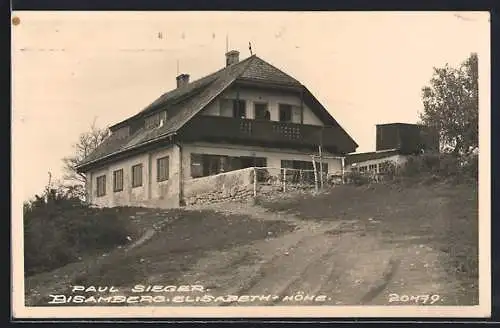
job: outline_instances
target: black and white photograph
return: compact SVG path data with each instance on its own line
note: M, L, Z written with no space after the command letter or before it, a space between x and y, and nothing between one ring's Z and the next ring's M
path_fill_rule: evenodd
M313 12L191 11L13 11L11 17L12 41L12 292L13 316L21 318L326 317L489 317L491 309L490 229L490 20L488 12L418 11Z

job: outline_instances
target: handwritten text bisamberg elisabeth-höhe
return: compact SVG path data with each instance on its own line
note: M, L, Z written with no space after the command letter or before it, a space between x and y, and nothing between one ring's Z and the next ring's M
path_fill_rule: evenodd
M178 286L168 285L136 285L126 290L124 294L118 294L123 291L113 286L72 286L71 295L59 294L50 296L49 304L85 304L89 305L97 303L124 303L128 304L141 303L230 303L267 302L271 302L279 300L291 302L301 302L305 301L320 302L328 301L326 295L311 295L299 292L293 295L282 296L272 295L230 295L216 296L209 294L209 290L200 285L182 285Z

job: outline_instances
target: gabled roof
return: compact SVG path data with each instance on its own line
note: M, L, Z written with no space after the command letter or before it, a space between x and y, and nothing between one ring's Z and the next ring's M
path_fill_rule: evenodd
M110 128L112 132L132 122L140 117L144 117L151 113L161 110L167 110L168 116L167 121L159 128L152 129L140 128L126 137L118 133L110 136L93 152L79 164L78 168L81 169L90 164L126 151L138 148L147 144L172 135L183 126L195 115L203 109L225 90L237 80L244 80L270 83L278 85L298 87L304 89L307 100L317 108L319 118L332 125L342 128L335 120L308 90L297 80L256 56L252 55L244 60L183 86L165 93L137 114L125 120L114 125ZM356 143L342 130L351 139L354 144Z

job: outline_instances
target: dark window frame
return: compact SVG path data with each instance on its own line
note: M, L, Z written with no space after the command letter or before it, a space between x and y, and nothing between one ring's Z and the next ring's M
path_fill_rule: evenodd
M161 182L166 181L169 179L169 156L164 156L160 158L157 158L156 164L157 168L157 182ZM161 161L165 161L164 166L160 165ZM164 171L161 171L161 168L164 168Z
M242 99L232 99L233 114L233 118L237 118L239 119L243 118L247 118L247 110L246 101ZM244 104L243 105L243 106L240 105ZM243 115L240 114L243 113Z
M281 160L281 168L292 169L294 168L294 164L293 162L295 161L291 160Z
M293 120L292 105L288 104L279 104L279 117L278 117L280 122L289 123L291 123ZM288 117L283 117L286 116Z
M102 197L106 195L106 176L105 174L103 175L97 176L96 181L96 193L97 197ZM102 186L102 188L99 187Z
M121 169L113 171L113 190L114 192L118 192L123 191L124 188L123 187L124 180L123 169ZM118 183L117 182L117 177L118 173L122 174L119 176L120 178L119 180L122 182Z
M255 166L258 167L267 167L267 157L247 156L233 156L198 153L191 153L191 157L190 166L191 170L190 175L193 178L198 178L210 176L231 171Z
M143 186L143 164L141 163L139 164L133 165L131 169L132 173L132 177L131 181L132 185L132 188L135 188ZM140 175L138 175L134 174L134 171L139 168L140 168ZM136 181L137 178L141 179L138 181Z
M261 120L269 121L271 120L269 108L269 104L266 102L255 102L254 105L254 119ZM264 106L259 109L262 110L263 110L264 116L265 117L258 117L261 115L257 115L258 113L258 107L260 106Z

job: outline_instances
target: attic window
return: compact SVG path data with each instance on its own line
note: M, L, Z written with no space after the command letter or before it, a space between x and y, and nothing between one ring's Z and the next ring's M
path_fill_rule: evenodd
M165 110L155 114L147 117L145 119L145 125L146 129L152 129L160 127L165 123L167 118L167 114Z
M130 128L129 126L125 126L125 127L120 128L114 131L113 134L115 138L121 138L128 137L130 133Z

